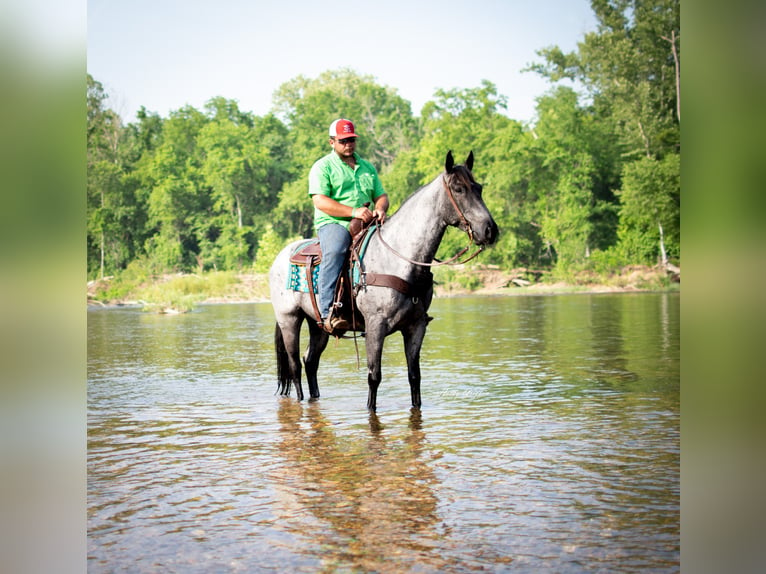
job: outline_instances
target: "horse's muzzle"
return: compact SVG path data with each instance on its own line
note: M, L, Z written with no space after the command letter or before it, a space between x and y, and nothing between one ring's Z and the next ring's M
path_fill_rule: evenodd
M493 219L490 219L483 228L475 229L473 230L474 234L474 241L476 245L483 246L488 246L494 244L497 240L499 235L499 231L498 227Z

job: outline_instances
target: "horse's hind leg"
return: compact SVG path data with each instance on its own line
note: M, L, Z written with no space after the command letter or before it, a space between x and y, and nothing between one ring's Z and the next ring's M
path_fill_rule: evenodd
M310 319L308 320L310 340L304 359L305 371L311 398L319 398L320 394L319 391L317 375L320 358L329 340L329 336L324 330L320 329L315 322Z
M298 401L304 399L301 383L301 373L302 369L300 357L300 335L301 319L290 317L277 324L277 332L275 336L277 348L279 380L281 388L280 394L288 396L290 383L294 385ZM279 338L281 333L282 344L280 349Z
M292 374L288 354L285 347L281 328L278 322L275 325L275 332L274 337L277 366L277 378L278 384L277 389L280 395L288 395L290 386L292 379Z

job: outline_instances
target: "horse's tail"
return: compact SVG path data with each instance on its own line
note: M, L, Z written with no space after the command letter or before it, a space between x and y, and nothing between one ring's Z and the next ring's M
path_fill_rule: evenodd
M277 390L281 395L285 395L289 394L291 377L290 368L288 360L288 354L284 342L281 329L278 322L275 325L275 333L274 337L277 363L277 373L278 385Z

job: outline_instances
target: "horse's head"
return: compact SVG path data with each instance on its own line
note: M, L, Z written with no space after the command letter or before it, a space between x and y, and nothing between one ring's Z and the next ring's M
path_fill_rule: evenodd
M460 228L471 236L476 245L491 245L497 240L499 233L498 228L482 198L482 185L476 182L472 174L472 170L474 158L472 150L469 154L464 165L456 165L450 150L446 156L444 181L447 194L452 205L448 207L447 223Z

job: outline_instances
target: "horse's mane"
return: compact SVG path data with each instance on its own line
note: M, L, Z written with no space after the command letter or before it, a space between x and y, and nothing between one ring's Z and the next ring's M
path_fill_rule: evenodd
M427 187L433 184L444 172L442 172L428 183L420 186L415 191L408 195L406 199L402 203L394 214L390 215L392 217L402 209L413 198L422 190ZM469 181L473 181L470 171L463 164L453 166L453 173L458 170L462 170L468 175Z
M432 181L419 187L413 192L407 196L407 197L402 203L399 207L396 212L397 213L414 197L423 189L433 183L433 179ZM392 216L394 215L396 214L392 214Z

